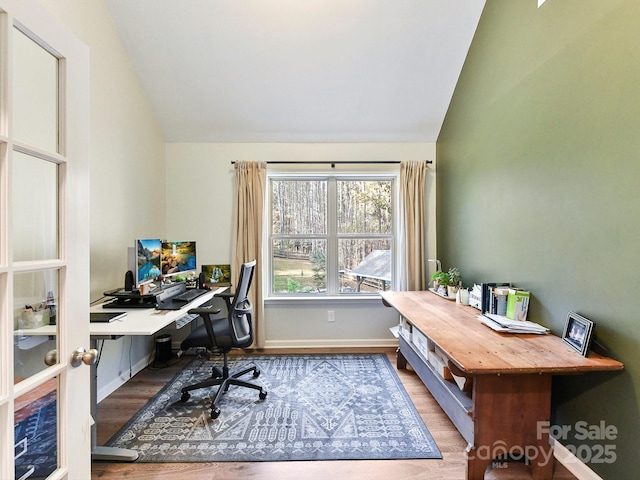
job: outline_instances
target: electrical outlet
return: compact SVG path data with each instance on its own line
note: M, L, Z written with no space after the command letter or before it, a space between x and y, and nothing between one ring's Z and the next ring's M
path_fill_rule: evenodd
M335 322L335 311L328 311L328 322Z

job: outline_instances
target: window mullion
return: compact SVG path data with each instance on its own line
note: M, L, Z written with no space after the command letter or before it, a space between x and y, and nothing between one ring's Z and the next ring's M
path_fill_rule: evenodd
M338 291L338 253L337 230L337 183L335 177L328 178L328 184L327 193L328 197L327 232L327 260L326 264L327 272L327 292L330 294L336 294Z

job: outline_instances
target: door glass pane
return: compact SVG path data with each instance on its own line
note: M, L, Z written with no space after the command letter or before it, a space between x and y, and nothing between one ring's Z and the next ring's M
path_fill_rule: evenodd
M14 437L15 479L44 479L58 468L58 449L57 378L54 377L39 387L16 399L14 417Z
M14 137L18 140L51 152L58 152L58 59L52 55L20 31L14 28L13 45L13 119Z
M48 352L56 348L57 328L45 327L57 323L57 308L56 301L58 293L58 270L52 269L36 272L14 274L14 376L18 379L26 378L47 368L45 361Z
M12 171L12 217L13 261L23 261L53 259L58 258L58 165L21 152L15 151L13 156Z
M8 170L7 168L9 152L6 142L0 142L0 204L4 204L7 203L7 190L5 186L8 182L7 174ZM0 205L0 227L3 231L0 232L0 267L6 267L9 259L5 255L5 244L9 239L8 235L9 229L4 227L5 223L5 216L8 215L8 209L4 208ZM0 117L2 116L2 109L0 105ZM4 121L0 118L0 126ZM2 97L0 94L0 104L2 101Z

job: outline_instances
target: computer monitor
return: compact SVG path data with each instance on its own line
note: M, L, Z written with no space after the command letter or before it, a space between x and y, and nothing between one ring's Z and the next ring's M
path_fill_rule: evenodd
M161 252L162 244L160 239L137 239L135 243L136 272L136 287L153 282L161 275Z
M162 253L161 270L164 278L174 276L188 272L195 272L197 267L196 260L196 241L162 241Z

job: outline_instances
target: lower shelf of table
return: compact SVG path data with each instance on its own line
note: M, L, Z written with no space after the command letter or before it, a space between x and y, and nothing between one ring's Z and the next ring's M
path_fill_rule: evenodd
M399 353L403 356L424 383L441 407L449 417L463 437L469 444L473 444L474 434L474 425L472 416L473 410L473 400L468 395L461 391L455 383L444 379L433 368L426 359L414 346L401 336Z

